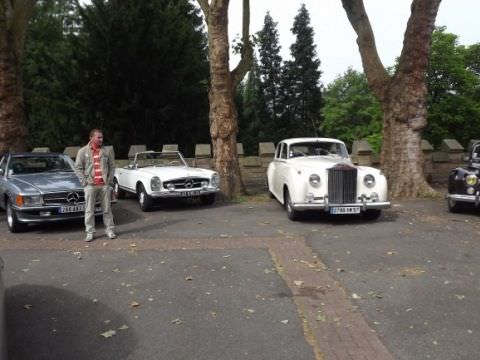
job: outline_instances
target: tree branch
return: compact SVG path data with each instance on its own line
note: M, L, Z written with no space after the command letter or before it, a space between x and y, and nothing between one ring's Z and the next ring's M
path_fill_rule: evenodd
M388 85L390 77L379 57L376 47L374 35L362 0L342 0L342 4L346 12L348 18L357 35L357 42L359 49L365 74L371 85L373 90L380 98L384 98L386 88Z
M412 75L416 77L424 78L426 69L428 64L430 50L431 46L432 34L434 28L436 16L441 0L413 0L411 7L411 15L408 22L404 37L404 43L399 63L399 68L398 72L403 74Z
M243 0L242 35L242 40L241 59L239 63L236 67L231 73L232 79L232 86L234 90L244 77L246 73L250 70L253 60L253 50L252 45L250 41L249 34L250 12L250 0Z
M209 1L207 0L197 0L197 1L200 6L205 17L205 20L208 25L208 19L210 15L210 8Z

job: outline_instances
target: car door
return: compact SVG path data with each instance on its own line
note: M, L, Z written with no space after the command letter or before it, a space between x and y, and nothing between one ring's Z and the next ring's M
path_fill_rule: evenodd
M284 167L285 169L287 150L287 144L283 143L279 143L277 147L274 159L272 163L272 167L271 174L269 181L271 181L271 188L274 195L281 201L283 201L283 189L282 191L283 183L282 175L285 171Z

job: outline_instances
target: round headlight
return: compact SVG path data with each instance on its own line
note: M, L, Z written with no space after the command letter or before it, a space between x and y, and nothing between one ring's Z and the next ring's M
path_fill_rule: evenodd
M309 181L311 185L315 187L320 185L321 179L320 181L320 176L316 174L311 174L309 178Z
M371 187L375 186L375 177L373 175L369 174L367 174L366 176L365 174L363 181L365 186L369 188L373 188Z
M211 184L213 187L217 187L219 184L219 176L216 172L215 175L214 173L211 179Z
M151 190L154 191L160 191L161 187L161 179L160 181L159 177L156 176L151 178Z
M474 174L470 174L465 177L465 179L466 183L471 186L476 185L478 181L478 177Z

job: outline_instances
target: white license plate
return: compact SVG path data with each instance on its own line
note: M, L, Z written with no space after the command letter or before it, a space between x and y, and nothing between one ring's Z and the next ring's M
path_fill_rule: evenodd
M59 212L60 213L66 213L83 212L85 209L83 203L82 205L78 205L64 206L60 207Z
M193 197L198 196L200 195L200 191L196 190L197 191L186 191L180 192L180 196L183 197Z
M330 210L330 214L359 214L360 212L360 207L356 206L352 207L331 207Z

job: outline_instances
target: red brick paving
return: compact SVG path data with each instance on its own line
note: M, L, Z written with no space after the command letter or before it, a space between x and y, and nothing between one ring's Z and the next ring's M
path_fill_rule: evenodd
M132 251L153 250L203 250L253 248L267 248L274 259L278 271L292 291L294 301L304 325L304 332L307 340L314 350L318 360L394 360L392 356L350 301L348 295L342 287L330 277L324 266L315 256L302 238L283 237L279 238L249 238L172 239L124 240L120 238L113 241L99 239L92 243L86 244L82 242L70 240L0 240L0 250L42 249L47 250L86 251L105 250L128 250Z

